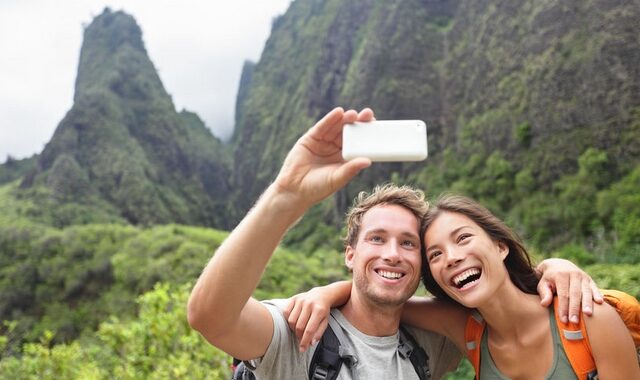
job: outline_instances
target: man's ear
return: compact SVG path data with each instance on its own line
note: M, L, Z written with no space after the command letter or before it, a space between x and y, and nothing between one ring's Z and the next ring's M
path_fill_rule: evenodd
M501 241L498 241L498 246L499 254L502 260L505 260L509 253L509 248L507 244Z
M346 247L345 252L345 264L349 270L350 271L354 270L353 269L353 263L355 252L355 251L350 245Z

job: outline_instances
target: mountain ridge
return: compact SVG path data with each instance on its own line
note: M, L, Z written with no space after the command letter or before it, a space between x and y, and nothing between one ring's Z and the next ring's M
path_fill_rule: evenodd
M37 167L21 182L24 190L40 186L53 191L52 197L63 204L76 203L79 208L97 201L106 202L114 210L115 216L136 224L149 224L174 222L222 227L228 227L222 215L226 207L228 164L226 149L220 140L214 137L197 115L187 112L177 113L170 96L166 91L144 47L142 32L133 17L121 11L113 12L108 7L85 28L75 89L74 103L58 126L52 138L38 158ZM66 194L62 199L55 194L57 189ZM72 219L59 221L63 224L75 223ZM77 181L79 186L62 186Z

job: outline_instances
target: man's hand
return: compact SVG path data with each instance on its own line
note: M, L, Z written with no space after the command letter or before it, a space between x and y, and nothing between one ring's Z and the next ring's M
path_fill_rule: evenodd
M361 170L371 165L371 160L364 158L357 158L346 162L342 157L342 132L344 124L359 121L370 121L374 119L374 115L371 109L366 108L359 113L353 110L345 111L339 107L332 110L319 121L298 140L287 156L281 170L274 183L279 192L286 194L290 197L292 207L300 206L305 209L325 198L341 188Z
M568 320L574 323L579 323L580 307L582 304L582 312L587 315L591 315L593 311L593 301L599 304L603 303L603 298L596 284L590 276L568 260L558 259L546 259L536 268L543 274L538 285L538 292L541 298L541 305L548 306L553 302L553 294L556 293L559 299L559 311L561 320L566 323Z

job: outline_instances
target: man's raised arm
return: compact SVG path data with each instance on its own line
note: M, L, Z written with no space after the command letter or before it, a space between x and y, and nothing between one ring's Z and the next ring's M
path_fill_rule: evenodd
M345 111L341 108L336 108L319 121L300 138L289 153L278 176L262 195L255 205L219 248L204 270L193 289L188 304L188 319L191 326L197 330L212 344L240 359L252 359L262 356L268 347L273 331L273 321L268 309L251 297L271 256L285 233L311 206L339 190L361 170L369 166L371 162L367 159L361 158L345 162L342 158L342 130L345 123L372 120L373 112L367 108L358 114L354 110Z

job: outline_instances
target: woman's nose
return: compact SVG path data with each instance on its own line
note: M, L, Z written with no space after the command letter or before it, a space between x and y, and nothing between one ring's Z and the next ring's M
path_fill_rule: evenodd
M451 267L457 265L464 260L464 255L459 252L459 250L450 250L447 254L447 267Z

